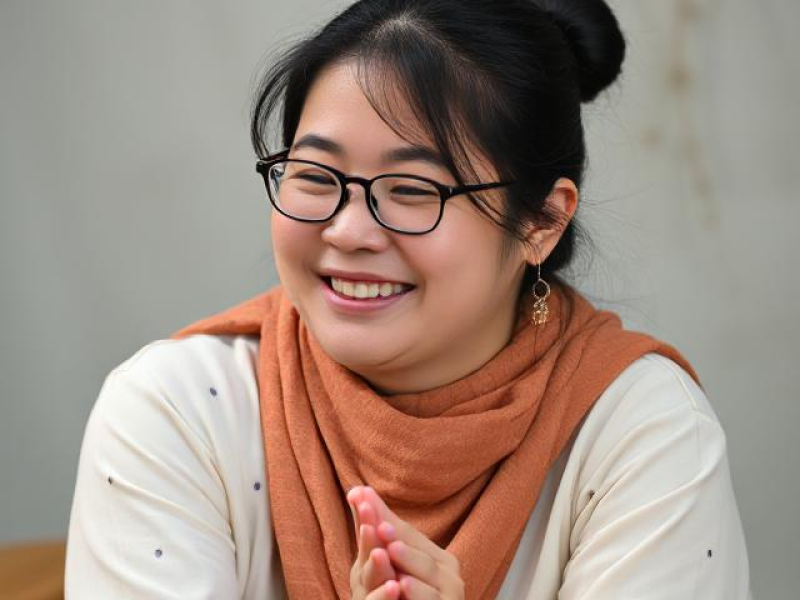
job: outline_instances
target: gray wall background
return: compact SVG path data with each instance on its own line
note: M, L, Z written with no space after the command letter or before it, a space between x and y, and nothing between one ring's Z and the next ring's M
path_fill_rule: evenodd
M65 536L83 427L106 373L144 344L261 292L275 283L268 233L269 207L253 168L247 121L253 78L275 45L321 24L346 3L305 0L224 3L208 1L0 0L0 384L0 542ZM600 305L618 311L629 327L646 330L677 345L697 368L726 431L734 483L748 542L756 598L796 598L798 575L798 384L796 340L800 337L798 258L798 170L800 42L790 29L800 21L800 4L792 0L611 0L630 42L623 80L585 111L592 162L579 213L599 247L575 268L574 281Z

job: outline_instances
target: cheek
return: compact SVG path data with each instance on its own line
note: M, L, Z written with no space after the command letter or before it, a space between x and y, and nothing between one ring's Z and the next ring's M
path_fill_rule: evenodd
M280 215L273 215L270 230L274 264L283 290L292 303L304 314L306 300L315 290L319 283L318 278L310 276L317 261L319 242L319 233L316 227L310 224L297 222Z
M273 214L271 218L271 237L274 259L282 279L291 277L291 270L297 268L304 262L304 258L313 247L312 242L316 234L314 227L304 223L297 222L277 214Z
M282 263L287 251L292 251L288 243L290 239L288 232L283 220L274 213L272 214L270 228L271 240L273 248L273 255L276 263Z
M460 295L483 294L486 288L491 289L498 274L497 269L501 239L492 224L485 224L475 215L457 211L451 211L447 225L442 224L426 242L417 246L414 253L415 263L419 265L419 271L432 291L443 291L453 301L469 300ZM459 294L452 293L459 290Z

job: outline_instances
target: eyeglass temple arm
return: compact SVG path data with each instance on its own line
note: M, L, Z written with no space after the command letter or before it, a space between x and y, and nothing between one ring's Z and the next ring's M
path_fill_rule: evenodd
M454 187L448 187L447 190L451 196L458 195L463 193L480 191L515 184L515 181L505 181L503 182L498 182L479 184L469 185Z

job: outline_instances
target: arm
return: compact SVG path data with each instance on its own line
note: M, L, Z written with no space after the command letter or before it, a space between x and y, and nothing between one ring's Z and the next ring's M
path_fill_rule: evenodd
M582 499L595 492L579 511L571 537L571 556L564 571L559 600L615 600L620 598L658 600L745 600L750 599L748 561L743 532L730 476L724 431L700 388L680 368L663 358L657 358L658 365L626 392L626 401L616 410L598 441L599 453L592 464Z
M69 600L118 598L179 599L231 599L240 597L235 571L235 545L230 532L226 493L210 450L155 383L139 371L114 370L108 375L88 420L82 445L68 537L64 596Z

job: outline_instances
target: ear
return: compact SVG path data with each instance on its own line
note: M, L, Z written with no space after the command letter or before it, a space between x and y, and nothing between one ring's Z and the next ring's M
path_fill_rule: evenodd
M577 208L579 197L579 193L575 184L571 179L562 177L555 182L545 201L550 210L562 215L559 223L549 228L543 228L531 227L527 236L528 244L523 246L525 259L529 264L534 265L544 262L556 246Z

